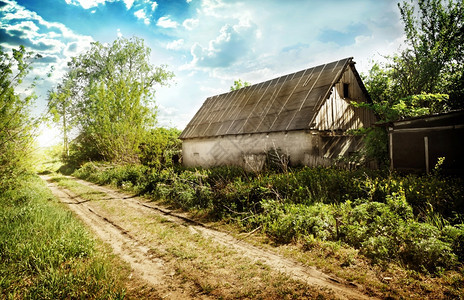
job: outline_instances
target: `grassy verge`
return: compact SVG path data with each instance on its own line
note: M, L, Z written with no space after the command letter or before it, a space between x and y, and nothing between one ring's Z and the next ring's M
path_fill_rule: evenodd
M0 191L0 298L13 299L68 299L75 298L98 299L123 299L125 294L125 289L122 279L123 269L118 267L103 246L96 243L80 222L78 221L56 201L41 179L34 175L27 175L18 179L17 184L7 190Z

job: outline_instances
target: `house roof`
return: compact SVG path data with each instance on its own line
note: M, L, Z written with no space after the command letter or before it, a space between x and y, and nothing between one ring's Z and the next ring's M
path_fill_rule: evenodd
M230 92L207 98L199 110L188 124L180 136L181 139L230 135L274 132L311 129L316 115L324 101L329 97L333 87L339 80L348 66L352 68L358 81L361 82L359 75L354 68L354 63L351 57L321 65ZM360 86L364 89L362 82Z

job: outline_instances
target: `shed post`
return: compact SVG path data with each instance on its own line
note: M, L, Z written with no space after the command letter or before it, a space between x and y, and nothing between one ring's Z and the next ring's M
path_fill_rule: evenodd
M394 169L393 154L393 128L389 128L389 147L390 165L390 169L392 170Z
M429 174L429 147L428 138L426 135L424 138L425 154L425 161L426 173Z

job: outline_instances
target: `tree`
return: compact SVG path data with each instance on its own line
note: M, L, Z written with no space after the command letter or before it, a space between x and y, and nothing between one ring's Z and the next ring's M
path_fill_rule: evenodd
M236 80L235 80L233 85L230 87L230 91L233 91L238 90L244 87L250 86L251 84L249 82L243 81L240 79Z
M181 140L178 138L181 132L181 131L175 128L161 128L156 128L149 131L140 146L140 159L141 163L150 167L158 169L169 167L172 167L179 160L181 152L182 144Z
M449 94L448 107L453 108L463 108L463 103L462 99L463 93L464 65L464 1L419 0L415 6L413 1L398 4L404 26L406 49L391 58L390 69L390 77L393 82L392 89L392 95L398 99L423 93L430 94Z
M67 76L49 100L50 104L60 116L62 123L69 111L73 114L75 122L66 124L76 126L79 133L74 145L72 153L81 152L78 156L82 159L99 159L123 162L136 161L138 147L146 131L156 123L156 108L154 100L155 84L164 85L173 77L173 73L166 70L166 66L153 67L149 62L150 49L145 46L143 40L135 37L130 39L120 38L109 45L105 45L98 42L92 43L90 50L83 54L74 58L68 63L69 69ZM90 156L82 157L83 152ZM54 101L61 98L63 101ZM62 110L65 106L67 111Z
M398 4L404 26L406 48L398 54L386 58L390 61L382 67L378 62L374 64L365 79L365 84L383 120L392 120L398 118L446 111L451 109L464 108L464 47L464 1L449 1L445 3L441 0L419 0L416 4L412 1Z
M17 91L30 71L34 57L31 52L26 52L24 46L21 46L17 49L13 49L11 57L0 48L0 191L19 174L25 170L27 154L30 152L34 137L34 130L37 126L38 120L32 119L29 114L29 109L32 103L35 98L34 94L21 97Z
M58 85L55 90L50 91L48 97L48 104L50 113L53 114L54 122L60 124L63 135L63 154L65 159L69 157L69 138L70 132L72 128L76 121L75 116L76 115L73 110L72 101L75 96L73 88L73 79L68 73L67 75L61 84Z

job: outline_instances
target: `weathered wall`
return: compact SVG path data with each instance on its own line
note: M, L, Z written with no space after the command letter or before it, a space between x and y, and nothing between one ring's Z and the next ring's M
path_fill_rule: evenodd
M365 108L359 108L353 107L350 103L351 101L358 102L365 102L367 101L366 97L358 83L354 74L351 68L347 68L339 82L335 84L330 96L324 103L315 118L314 123L316 129L321 130L344 130L357 129L363 127L369 127L376 122L376 118L372 111ZM348 86L347 95L345 95L344 84Z
M320 165L330 165L334 159L360 149L360 142L358 138L346 136L322 136L316 131L311 132L297 131L284 133L254 134L224 136L213 138L205 138L189 139L183 140L183 162L185 166L190 167L199 166L208 167L222 165L238 165L253 170L259 170L264 160L263 154L270 149L280 149L282 153L290 156L290 164L295 165L307 165L311 166Z

